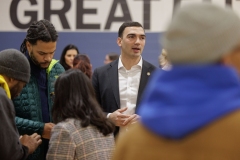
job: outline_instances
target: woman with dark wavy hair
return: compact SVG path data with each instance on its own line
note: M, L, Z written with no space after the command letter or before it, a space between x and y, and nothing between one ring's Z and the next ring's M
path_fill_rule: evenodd
M63 50L60 58L60 62L59 63L63 66L65 70L71 69L73 66L73 60L75 56L79 54L79 50L78 50L77 46L73 45L74 44L70 44L66 46Z
M90 80L92 77L92 66L90 62L90 60L88 56L83 54L80 54L76 56L73 61L73 68L76 68L80 70L88 76Z
M95 98L95 94L90 80L84 73L77 69L70 69L59 76L56 81L55 88L55 94L54 103L52 111L52 115L54 123L57 123L52 130L47 157L48 160L53 159L63 160L67 159L90 160L96 159L101 160L106 160L111 159L112 152L114 148L114 136L113 138L114 125L106 117L100 107Z

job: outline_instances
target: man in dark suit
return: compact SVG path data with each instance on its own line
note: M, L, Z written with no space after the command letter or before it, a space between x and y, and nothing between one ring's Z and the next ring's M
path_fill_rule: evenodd
M145 32L141 24L137 22L124 22L120 27L118 33L117 43L121 50L121 54L118 60L112 62L102 67L95 69L92 79L93 85L95 89L97 99L107 116L115 125L120 127L120 131L127 130L129 125L135 123L140 117L136 114L136 110L138 105L141 98L142 93L147 83L148 79L152 72L155 68L155 66L142 59L141 55L145 45L145 38L146 40Z

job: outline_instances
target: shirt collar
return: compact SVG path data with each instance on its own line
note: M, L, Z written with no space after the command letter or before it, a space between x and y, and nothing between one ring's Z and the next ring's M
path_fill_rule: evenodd
M118 69L123 68L125 68L122 63L121 58L121 54L119 57L118 65ZM139 62L137 62L139 63L135 65L132 67L137 66L139 66L142 70L142 63L143 65L142 57L141 57Z

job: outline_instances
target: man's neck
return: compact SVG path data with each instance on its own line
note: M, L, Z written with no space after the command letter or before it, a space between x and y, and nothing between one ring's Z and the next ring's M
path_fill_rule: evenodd
M122 54L121 56L121 60L124 67L128 70L130 70L132 67L133 66L138 64L141 58L141 56L135 57L124 57Z

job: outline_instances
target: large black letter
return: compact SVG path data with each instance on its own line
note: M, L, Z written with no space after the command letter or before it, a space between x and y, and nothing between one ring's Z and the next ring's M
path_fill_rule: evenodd
M174 15L175 12L177 7L180 6L181 0L174 0L173 13L172 15Z
M111 10L109 14L108 19L106 24L105 29L110 29L110 27L112 23L112 22L116 21L114 22L119 22L132 21L128 6L126 0L114 0L113 4L111 8ZM118 4L120 4L124 15L122 16L124 17L114 17L114 14L116 10Z
M30 16L31 17L31 21L30 19L29 23L23 24L19 22L17 15L17 7L20 1L21 0L13 0L10 6L10 17L12 22L17 28L22 29L27 29L30 25L32 22L37 20L37 11L25 11L24 15L26 16ZM37 5L37 1L35 0L30 0L31 5Z
M83 6L83 1L85 0L77 0L77 24L76 28L79 29L100 29L100 24L84 24L83 21L83 15L87 13L90 14L95 14L97 13L96 9L84 9Z
M231 7L232 7L232 0L226 0L226 4Z
M143 25L144 29L150 29L151 19L151 1L152 1L154 0L141 0L144 2L143 5ZM159 1L160 0L156 0L154 1ZM134 0L137 1L139 0Z
M50 17L52 14L56 14L58 15L64 29L70 29L70 27L67 21L65 14L70 8L71 7L71 3L70 0L63 0L64 4L63 6L65 6L62 9L58 10L51 10L51 0L44 0L44 18L50 21Z

